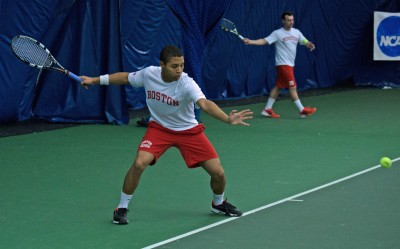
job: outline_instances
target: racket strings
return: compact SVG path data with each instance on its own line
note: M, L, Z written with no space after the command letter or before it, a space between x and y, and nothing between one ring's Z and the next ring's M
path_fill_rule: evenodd
M36 66L43 67L50 67L53 62L52 56L50 54L47 50L43 48L34 41L21 37L20 37L16 39L13 39L12 44L13 51L22 59L31 64L35 64Z
M221 22L221 27L226 30L235 30L236 28L234 24L230 21L226 19L223 19Z

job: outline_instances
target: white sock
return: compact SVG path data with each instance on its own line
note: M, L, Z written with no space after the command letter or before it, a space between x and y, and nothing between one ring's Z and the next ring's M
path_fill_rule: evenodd
M124 193L121 190L120 202L118 206L118 208L128 208L129 203L132 197L132 195L128 195Z
M222 204L224 200L224 193L223 193L220 195L213 194L213 201L214 205L217 205L215 206Z
M298 100L294 101L294 103L298 109L300 113L304 108L304 107L301 102L299 98Z
M272 107L275 101L275 99L274 99L270 97L269 96L267 103L265 107L266 110L271 109L272 109Z

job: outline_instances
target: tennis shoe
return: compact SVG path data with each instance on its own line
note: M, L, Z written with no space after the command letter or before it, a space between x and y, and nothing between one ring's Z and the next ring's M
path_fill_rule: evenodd
M236 207L229 203L228 203L226 199L222 204L218 205L214 205L214 203L212 203L211 211L214 213L218 214L222 214L226 216L237 217L241 216L242 214L243 213L236 208Z
M314 108L307 106L300 112L300 117L303 118L307 117L305 116L310 116L314 114L315 113L317 109L313 107Z
M126 208L117 208L113 213L113 223L116 224L120 224L120 225L124 224L128 224L129 220L128 222L127 212L130 211Z
M278 118L281 116L277 114L271 109L264 109L261 113L261 115L272 118Z

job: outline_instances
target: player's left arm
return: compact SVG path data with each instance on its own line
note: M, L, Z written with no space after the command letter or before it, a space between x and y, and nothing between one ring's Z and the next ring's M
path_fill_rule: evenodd
M309 41L304 45L311 51L315 49L315 46L312 42Z
M309 41L305 38L304 37L301 41L301 44L305 46L311 51L315 49L315 45L310 41Z
M229 115L228 115L213 102L204 98L200 98L196 103L204 112L211 116L228 124L249 126L249 124L245 122L244 121L244 120L251 119L253 113L249 109L243 110L239 112L236 110L232 110Z

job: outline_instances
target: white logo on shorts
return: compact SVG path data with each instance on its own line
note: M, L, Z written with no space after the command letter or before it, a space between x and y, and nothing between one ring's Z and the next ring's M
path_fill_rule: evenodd
M148 140L144 140L141 144L140 147L150 148L152 144L152 142Z

